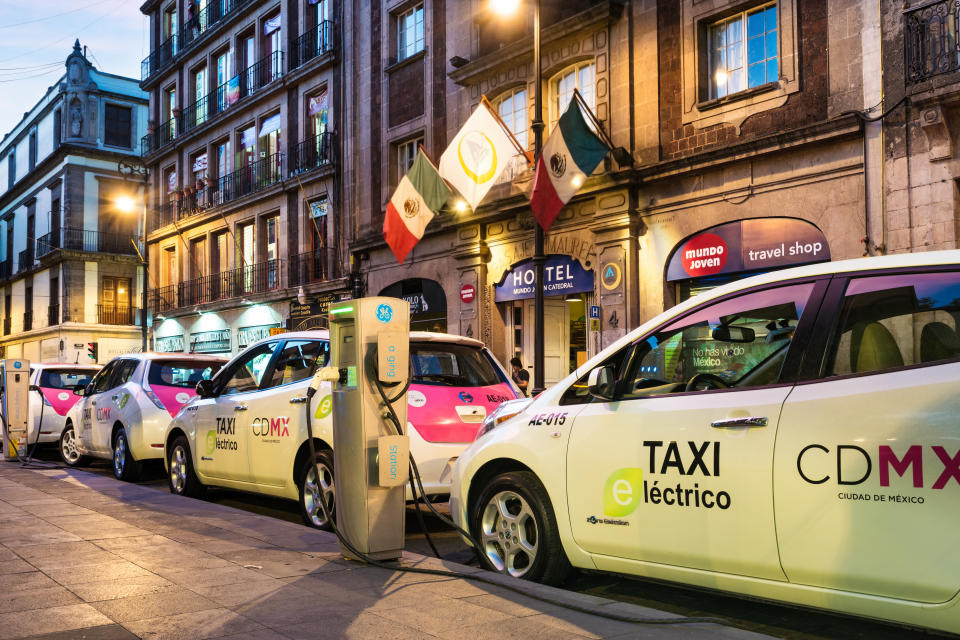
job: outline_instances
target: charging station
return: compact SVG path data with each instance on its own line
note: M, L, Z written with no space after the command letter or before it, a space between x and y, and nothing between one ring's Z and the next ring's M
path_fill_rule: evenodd
M331 352L329 366L324 369L325 378L333 382L334 482L337 526L344 537L360 552L376 560L396 559L402 555L405 538L405 486L409 478L409 440L407 435L399 433L393 417L405 428L407 411L406 389L409 375L409 302L395 298L374 297L349 300L332 305L329 311ZM345 557L361 560L341 543L341 549Z
M2 361L2 372L0 372L0 382L2 382L2 401L3 427L3 454L5 460L16 460L19 455L26 455L28 428L30 418L29 403L29 390L30 364L28 360L7 359Z

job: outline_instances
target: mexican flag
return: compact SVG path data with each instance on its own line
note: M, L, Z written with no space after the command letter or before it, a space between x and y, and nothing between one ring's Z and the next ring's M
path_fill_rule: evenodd
M537 221L545 231L549 229L561 209L579 189L588 176L596 169L608 151L608 147L603 141L589 126L584 118L578 101L574 96L554 128L542 151L537 164L530 204Z
M384 238L400 264L423 235L426 226L451 195L451 191L424 153L420 149L408 173L402 178L387 207L383 228Z

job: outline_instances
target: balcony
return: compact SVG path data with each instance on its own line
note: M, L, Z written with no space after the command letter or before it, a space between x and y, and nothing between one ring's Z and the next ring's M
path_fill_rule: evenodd
M145 81L151 76L163 68L172 61L178 52L177 43L177 35L174 34L164 42L146 58L141 62L141 81Z
M231 173L217 181L215 188L219 195L211 196L214 204L225 203L267 188L281 181L282 177L283 154L278 153L267 157Z
M47 322L48 326L55 326L60 324L60 304L52 304L48 306L48 317Z
M908 86L927 80L935 76L960 70L960 47L958 47L958 3L954 0L942 0L904 12L905 38L905 81Z
M332 139L332 133L326 132L303 141L296 146L292 155L291 175L297 174L330 164L333 156Z
M0 263L0 279L9 279L11 275L11 263L10 258L1 262Z
M127 305L113 305L97 304L97 322L101 324L116 325L137 325L138 309Z
M246 97L283 76L283 51L276 51L261 59L240 73L240 98Z
M161 313L173 309L177 307L176 300L176 295L177 285L169 285L162 287L156 288L151 291L151 307L155 313Z
M61 249L97 253L108 253L126 255L138 255L133 243L137 238L133 235L118 233L93 231L73 228L65 228L57 232L48 233L36 240L36 257L42 257L57 249ZM28 251L21 251L19 265L25 265L28 258L32 265L33 255L25 256ZM0 278L4 277L4 273L0 272Z
M156 225L154 229L163 227L173 223L177 216L178 206L178 201L171 201L169 202L163 203L154 208L155 216L155 221Z
M23 331L28 331L32 330L32 325L33 315L32 311L26 311L23 315Z
M34 263L34 258L33 247L21 251L18 255L17 273L21 273L33 267Z
M180 307L195 305L251 294L264 292L280 288L281 284L281 260L271 260L197 278L179 283L177 293L177 302Z
M141 155L145 156L156 151L169 144L176 138L177 132L177 118L173 117L145 135L141 140Z
M251 2L251 0L209 0L204 8L198 12L197 16L184 22L183 34L182 38L184 47L188 47L198 38L214 27L232 12Z
M195 102L184 109L181 117L182 133L185 133L207 122L209 115L209 96L203 96Z
M334 44L334 23L330 21L323 21L300 36L296 41L291 55L290 70L297 68L312 59L333 50Z
M326 248L322 248L292 256L288 260L288 287L295 287L305 285L310 283L327 281L333 277L333 254L331 250Z
M60 248L60 242L59 233L55 232L51 232L39 237L36 241L36 257L41 258L55 249Z

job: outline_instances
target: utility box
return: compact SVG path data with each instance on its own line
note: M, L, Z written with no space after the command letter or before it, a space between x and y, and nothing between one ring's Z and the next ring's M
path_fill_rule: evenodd
M30 363L26 360L7 359L2 361L2 400L0 408L4 417L3 442L4 460L15 460L18 452L24 457L27 453L28 444L27 440L29 420L29 393Z
M343 536L362 553L379 560L400 558L405 540L405 481L409 464L407 435L398 438L397 429L389 418L377 386L378 380L392 403L403 431L407 423L407 402L404 390L409 374L409 302L395 298L371 297L350 300L332 304L329 311L331 356L329 366L339 370L339 380L332 385L335 499L336 503L336 524ZM354 554L341 545L345 557L357 559Z

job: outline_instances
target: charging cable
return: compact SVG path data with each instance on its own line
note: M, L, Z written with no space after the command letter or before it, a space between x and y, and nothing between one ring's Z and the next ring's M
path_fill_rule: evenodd
M504 582L491 579L480 575L451 571L446 571L381 562L360 551L345 538L337 526L324 500L320 499L318 503L334 533L342 545L363 563L389 570L472 580L501 588L535 600L577 612L626 623L660 625L711 623L730 626L730 622L721 618L706 617L641 618L613 613L602 612L572 604L557 602L546 597L540 596ZM311 404L322 380L318 371L306 392L307 399L305 406L311 463L319 477L319 471L316 467L317 458L315 445L313 437ZM458 526L451 520L438 512L423 492L422 481L414 460L411 455L410 463L422 496L429 509L444 522L450 525L469 540L476 554L480 557L479 546L473 536ZM375 385L386 404L389 417L401 435L403 431L399 420L377 375L374 376ZM400 393L393 401L397 400L404 394Z

